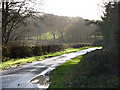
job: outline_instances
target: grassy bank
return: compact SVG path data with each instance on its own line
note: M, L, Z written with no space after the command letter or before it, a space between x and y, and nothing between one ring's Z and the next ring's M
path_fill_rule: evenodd
M97 50L86 54L82 56L80 56L67 62L66 62L62 65L58 67L50 73L50 81L51 83L50 88L117 88L119 87L118 80L118 76L117 53L112 49L107 51L101 50Z
M89 47L84 47L80 48L73 48L65 49L64 51L52 53L46 55L40 56L36 56L24 58L18 59L11 59L8 61L1 63L0 66L1 69L6 69L14 67L13 66L17 67L16 66L24 65L22 64L30 63L35 61L39 61L44 59L47 58L57 56L68 53L73 52L79 51L84 49L91 48Z
M80 61L82 58L82 56L80 56L76 58L66 62L60 66L58 67L50 73L50 81L51 83L50 88L71 88L71 81L74 76L75 73L73 72L76 72L77 65Z

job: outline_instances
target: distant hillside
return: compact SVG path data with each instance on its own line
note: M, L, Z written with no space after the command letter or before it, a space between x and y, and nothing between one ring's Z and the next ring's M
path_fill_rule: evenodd
M59 16L51 14L42 14L44 15L34 16L36 15L26 18L25 20L25 24L20 26L16 31L23 31L25 32L21 34L22 36L23 37L16 41L15 42L16 43L20 42L25 42L22 44L44 44L43 41L47 40L48 44L51 43L92 43L94 38L95 39L102 40L102 38L96 38L97 34L97 33L101 33L100 32L99 28L97 25L93 24L89 24L90 22L89 20L85 20L79 17L75 17ZM14 41L12 41L13 44ZM95 32L98 31L99 31L99 32Z

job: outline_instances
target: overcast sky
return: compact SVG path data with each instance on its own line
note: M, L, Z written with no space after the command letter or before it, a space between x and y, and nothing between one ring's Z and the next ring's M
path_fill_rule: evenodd
M76 17L77 16L81 17L85 19L96 20L101 20L101 18L100 18L103 13L102 14L103 8L101 8L101 5L103 5L103 2L109 1L111 0L41 0L45 2L43 3L42 7L42 10L43 12L57 15L68 16ZM38 5L35 6L39 9L37 10L41 12L41 9L37 7L39 7L42 6L38 4ZM40 2L40 0L36 0L36 2Z
M57 15L70 16L74 16L72 17L78 16L83 18L88 19L100 20L100 17L102 14L100 6L97 4L100 4L101 5L103 0L46 0L45 2L43 11L47 13L52 13Z

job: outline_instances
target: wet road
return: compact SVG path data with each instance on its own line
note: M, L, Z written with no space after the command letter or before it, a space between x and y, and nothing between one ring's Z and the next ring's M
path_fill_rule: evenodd
M48 88L49 86L49 84L45 85L47 86L43 85L45 86L38 84L34 84L29 81L35 78L36 77L40 77L38 76L43 75L48 76L50 71L51 71L57 67L58 66L69 60L71 60L71 59L84 54L88 52L90 52L97 49L102 49L100 48L90 48L88 49L82 50L80 51L67 54L66 54L59 56L54 57L40 61L37 61L30 64L24 65L15 69L13 69L2 71L2 76L0 76L1 79L2 77L2 88Z

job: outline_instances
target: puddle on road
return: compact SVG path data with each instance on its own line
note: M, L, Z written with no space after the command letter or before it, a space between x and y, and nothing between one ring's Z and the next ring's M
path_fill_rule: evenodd
M50 84L49 79L49 77L44 75L39 75L41 76L38 76L30 80L31 83L33 84L37 84L39 88L48 88Z

